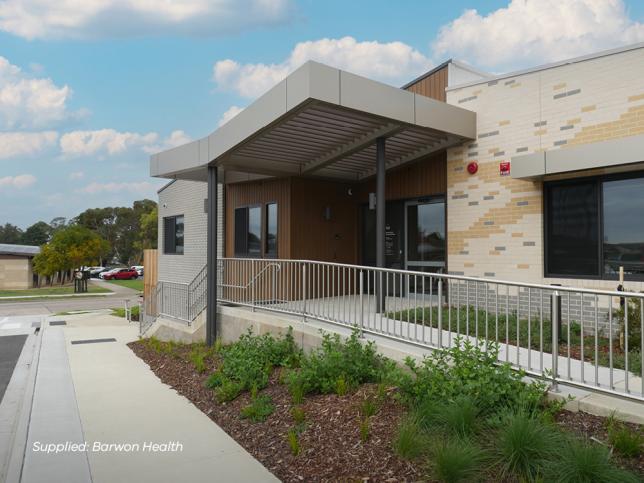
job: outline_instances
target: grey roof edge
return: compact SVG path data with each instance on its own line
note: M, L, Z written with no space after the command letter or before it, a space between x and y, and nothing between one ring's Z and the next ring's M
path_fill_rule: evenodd
M0 255L10 255L25 256L32 257L40 253L40 247L38 246L25 245L11 244L0 244Z
M157 194L159 194L171 185L177 181L177 179L172 179L167 183L157 190Z
M447 67L451 64L480 76L488 80L493 77L493 75L475 68L464 62L454 59L450 58L433 68L417 77L399 88L406 89L419 82L442 69Z
M586 61L639 49L644 48L644 42L632 44L611 49L603 50L598 52L550 63L497 75L478 81L474 81L452 86L448 86L446 90L449 91L469 87L486 83L492 81L506 79L511 77L515 77L540 71L547 70L567 65Z
M398 123L439 130L473 140L476 134L476 114L472 111L438 101L380 82L313 61L308 61L253 102L236 116L206 137L153 155L150 159L150 173L152 177L172 178L182 171L186 172L203 167L216 160L222 160L239 144L280 122L284 118L311 102L319 102L359 111Z
M537 179L546 176L588 170L613 168L621 166L635 165L644 162L644 135L636 135L616 139L577 145L570 147L511 157L511 177L517 179Z

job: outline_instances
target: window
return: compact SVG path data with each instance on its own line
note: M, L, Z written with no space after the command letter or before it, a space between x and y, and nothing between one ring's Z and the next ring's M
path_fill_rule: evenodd
M612 279L617 278L620 265L629 279L644 279L644 175L640 174L636 176L610 176L571 181L549 183L545 184L546 232L546 276L565 276Z
M276 203L270 203L266 205L266 222L265 253L267 257L277 257L277 241L278 223L277 216L278 216Z
M261 210L258 205L253 207L245 207L235 209L235 225L234 229L235 237L234 243L235 251L235 256L261 257L261 221Z
M184 215L179 215L177 216L163 218L164 234L164 254L184 254Z

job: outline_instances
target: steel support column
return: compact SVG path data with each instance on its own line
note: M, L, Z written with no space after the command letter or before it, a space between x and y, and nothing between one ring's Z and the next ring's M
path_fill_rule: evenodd
M383 136L376 140L376 266L380 268L385 268L385 242L386 220L385 211L386 204L385 200L386 196L385 191L385 154L386 140ZM380 277L376 277L375 285L376 289L376 309L378 313L383 312L385 307L385 294L383 288L380 283Z
M217 214L218 168L215 166L208 166L207 209L207 294L206 317L206 342L208 346L212 346L216 338L217 302L217 254L218 226Z

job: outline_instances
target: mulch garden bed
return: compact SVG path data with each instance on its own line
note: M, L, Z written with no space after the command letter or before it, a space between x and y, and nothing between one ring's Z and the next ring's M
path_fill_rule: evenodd
M140 341L128 344L135 354L147 363L160 380L187 398L240 444L278 478L285 482L314 481L426 481L426 472L421 463L411 463L400 458L392 451L392 440L406 409L392 397L386 398L377 413L370 418L369 438L363 443L360 436L360 404L377 390L376 385L364 384L356 391L343 396L333 395L308 395L300 406L306 414L305 430L300 434L301 453L294 457L287 441L287 432L296 425L290 410L294 404L286 386L278 382L280 369L275 370L267 387L259 393L271 396L275 409L265 422L256 423L240 418L240 410L249 404L250 396L247 391L229 403L217 403L212 390L204 386L206 379L217 368L218 360L207 359L207 371L199 375L188 358L191 349L190 345L177 345L172 355L156 351ZM606 443L608 438L603 418L581 413L563 411L556 416L557 424L567 430ZM618 459L619 465L644 476L644 455L637 459ZM628 425L635 429L638 425Z

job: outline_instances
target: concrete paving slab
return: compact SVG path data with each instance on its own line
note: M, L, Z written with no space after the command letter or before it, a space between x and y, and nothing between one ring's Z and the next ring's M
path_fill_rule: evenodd
M113 450L89 451L88 455L94 483L111 482L205 481L209 480L266 482L278 480L219 427L186 399L159 381L146 364L135 355L125 344L138 338L138 325L111 325L94 323L84 326L79 319L75 325L64 328L67 349L86 441L92 445L96 443L113 444L126 443L138 445L138 449L128 452ZM172 441L182 444L181 451L151 452L142 449L146 443L165 443ZM117 340L111 343L71 345L72 340L111 337Z

